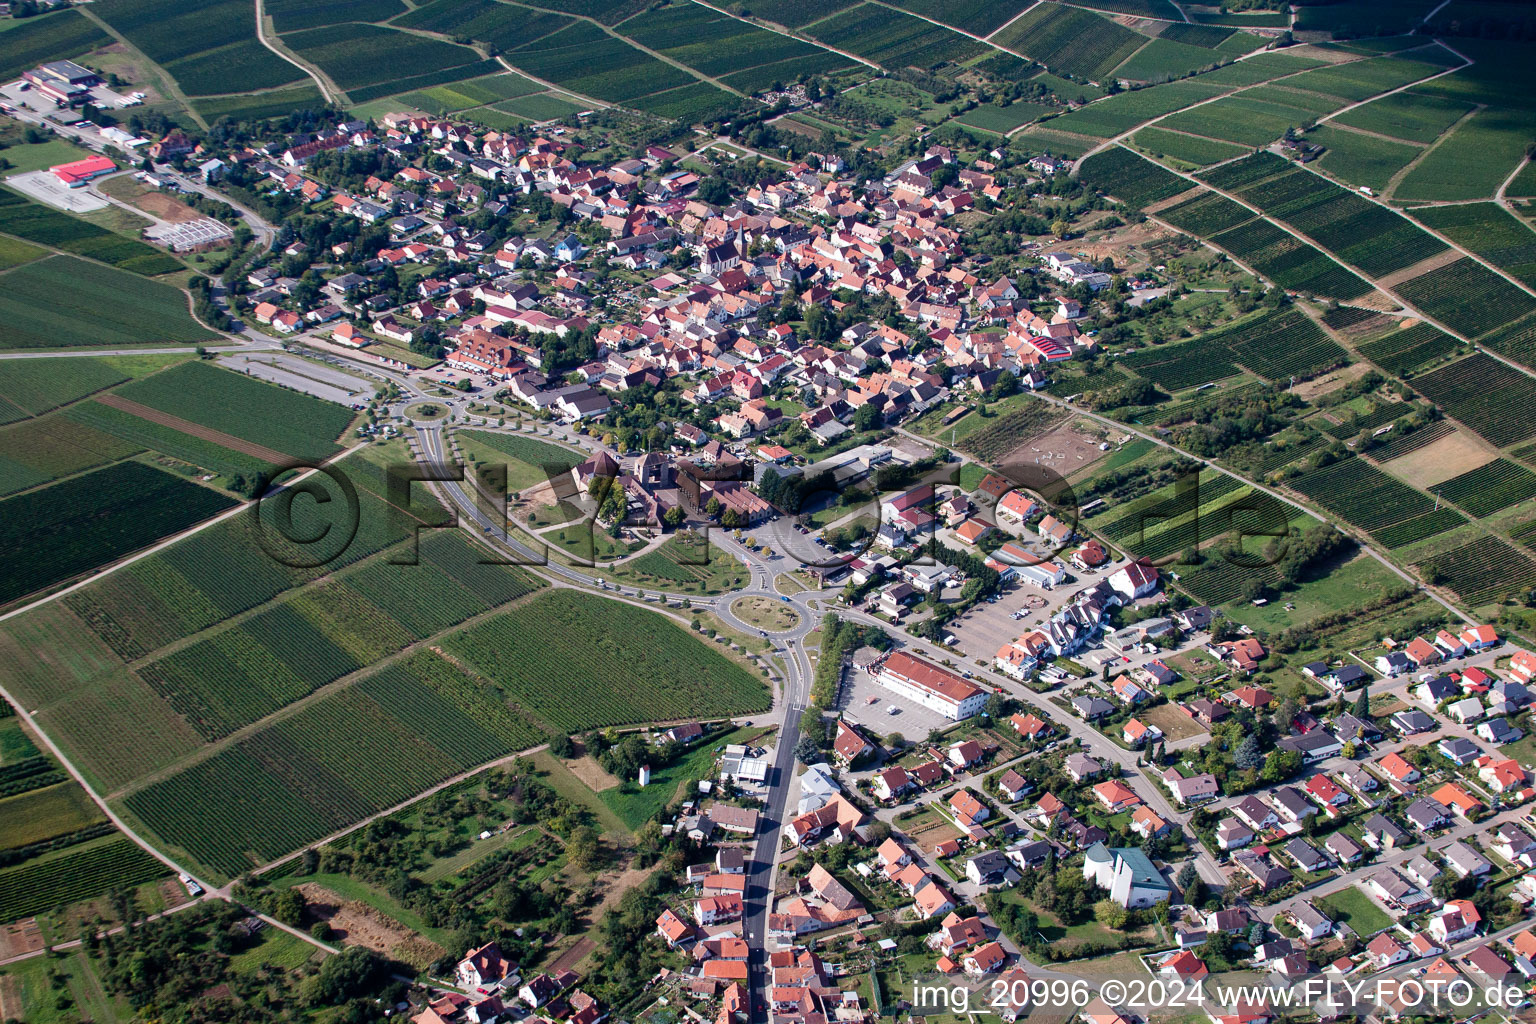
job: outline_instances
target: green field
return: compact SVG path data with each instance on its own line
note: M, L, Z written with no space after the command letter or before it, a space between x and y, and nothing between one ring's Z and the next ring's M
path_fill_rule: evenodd
M1536 287L1536 231L1495 203L1474 203L1461 205L1421 208L1411 212L1414 217L1497 266L1527 285Z
M72 257L56 256L19 267L5 275L5 288L0 293L0 348L21 349L108 347L205 342L220 337L200 325L189 316L186 297L176 288ZM59 302L62 294L71 295L73 302Z
M1154 126L1140 130L1129 140L1137 149L1156 157L1169 159L1190 169L1240 157L1247 151L1243 148L1232 144L1166 130Z
M507 467L507 490L511 494L547 481L554 475L567 472L582 460L581 453L522 435L478 430L465 430L460 436L469 439L474 445L491 450L483 454L488 457L501 456L500 462Z
M614 616L612 604L600 598L564 590L541 595L514 615L500 617L450 637L444 647L499 685L525 714L554 729L577 731L595 727L751 712L767 707L765 684L655 612L633 609ZM645 679L647 686L620 685L623 680Z
M1499 186L1524 159L1525 149L1530 140L1529 119L1524 111L1490 107L1478 111L1456 125L1451 134L1406 175L1396 188L1395 197L1404 200L1458 200L1491 198ZM1468 159L1469 154L1475 154L1477 159Z
M71 781L33 790L0 800L0 848L10 850L60 837L106 819L79 785Z
M169 414L298 458L316 460L332 456L338 449L337 440L350 423L355 413L346 407L260 381L256 378L193 360L118 388L117 395Z
M996 34L997 42L1025 55L1053 71L1096 82L1104 82L1117 67L1146 43L1148 39L1101 15L1083 9L1052 3L1041 3Z
M189 3L177 3L172 0L101 0L91 10L151 59L160 64L190 96L228 93L232 82L239 82L243 91L276 87L304 77L300 71L257 41L253 11L239 0L195 0Z
M128 375L99 358L53 358L0 360L0 399L27 415L38 416L53 409L129 379Z
M1471 104L1452 98L1423 94L1410 90L1380 98L1334 118L1335 123L1408 141L1429 144L1474 108Z
M911 66L925 68L949 62L961 62L988 52L986 45L927 21L874 4L862 4L809 26L806 31L815 38L892 69Z
M1349 925L1352 930L1363 939L1392 926L1392 920L1367 896L1353 885L1317 899L1318 907L1332 919Z
M551 34L523 44L502 54L506 61L529 74L580 94L616 103L624 103L639 97L691 84L698 81L685 72L663 62L587 23L577 22Z
M414 77L477 64L482 58L473 49L384 27L360 24L340 24L290 33L283 37L283 42L302 58L315 64L342 89L350 93L363 87L401 84Z
M1423 151L1417 147L1324 125L1309 133L1307 141L1327 147L1327 152L1318 160L1318 166L1349 184L1368 186L1378 191L1385 189L1391 178L1405 167Z
M1459 420L1498 446L1511 445L1536 434L1536 420L1531 417L1530 410L1536 407L1536 382L1526 375L1482 353L1478 353L1465 359L1417 376L1413 380L1414 388L1445 409L1447 414Z
M0 551L8 567L0 576L0 603L7 602L111 561L230 507L235 502L216 492L137 462L126 462L0 502Z
M29 200L7 189L0 189L0 231L40 244L54 247L135 273L151 276L182 270L184 266L175 258L142 242L128 238Z
M235 120L256 120L288 116L296 111L315 111L327 106L323 97L314 84L305 84L289 89L282 89L250 95L217 96L206 98L194 98L192 104L197 113L211 124L224 116Z
M74 58L110 44L113 40L93 22L77 11L66 10L17 22L3 34L3 44L0 51L0 78L10 79L40 64L59 59Z
M1106 97L1051 121L1052 128L1102 138L1110 138L1154 118L1162 116L1220 95L1221 87L1209 85L1203 76L1199 81L1174 82Z

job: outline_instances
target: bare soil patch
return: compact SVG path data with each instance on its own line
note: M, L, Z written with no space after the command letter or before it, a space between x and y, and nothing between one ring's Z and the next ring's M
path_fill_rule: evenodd
M155 192L146 194L134 201L134 205L148 213L161 219L173 223L186 223L201 219L203 215L191 207L162 193Z
M1095 434L1090 434L1071 420L1067 420L1038 435L1023 442L1000 461L1006 465L1032 463L1048 467L1063 477L1081 470L1105 454L1098 449L1100 438Z
M1205 734L1205 730L1192 718L1176 705L1168 703L1156 707L1138 716L1144 723L1158 727L1168 740L1176 741Z
M1332 391L1363 376L1373 368L1368 363L1358 362L1313 379L1299 384L1293 390L1295 394L1304 399L1310 399Z
M327 921L338 940L351 945L360 945L419 968L424 968L445 954L446 950L372 907L357 901L347 901L334 892L314 883L304 883L296 887L308 901L307 916L311 921Z
M0 928L0 960L34 952L44 948L44 938L35 918L26 918ZM5 1014L0 1016L7 1017L20 1015Z
M165 904L165 909L169 910L183 905L190 901L190 897L184 885L174 876L161 881L158 885L158 891Z
M1398 271L1378 279L1378 286L1390 288L1461 259L1463 254L1453 247Z
M962 838L961 833L950 824L942 819L922 824L906 832L909 839L926 853L932 854L938 845L948 840Z
M1381 464L1382 468L1404 480L1422 487L1430 487L1493 461L1497 456L1468 432L1456 430L1442 438L1406 455Z
M204 426L111 393L98 396L98 401L145 419L276 465L286 465L295 460L283 453Z
M562 761L566 767L584 784L595 792L599 792L619 786L622 781L605 770L594 757L587 755L575 759Z
M22 1019L23 1007L20 990L19 979L10 975L0 976L0 1018L7 1020L13 1019L18 1020Z

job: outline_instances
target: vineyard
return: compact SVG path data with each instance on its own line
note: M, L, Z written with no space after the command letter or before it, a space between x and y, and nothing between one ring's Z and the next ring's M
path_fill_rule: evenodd
M543 594L513 614L499 616L447 638L443 647L500 685L519 709L558 730L575 731L604 726L743 713L766 708L767 694L762 682L655 612L636 610L615 617L611 604L599 598L562 590Z
M1447 506L1436 509L1434 499L1411 488L1359 458L1350 457L1287 482L1291 487L1368 533L1388 548L1400 547L1462 524L1465 518Z
M106 263L126 271L148 276L170 273L185 268L180 261L142 242L127 238L26 199L12 191L0 189L0 231L37 243L50 246ZM212 333L200 329L199 335L185 340L200 340L216 338Z
M1536 435L1536 418L1532 417L1531 410L1536 408L1536 381L1484 354L1478 353L1470 357L1415 377L1413 386L1430 400L1445 409L1447 414L1459 420L1498 446L1507 446Z
M112 43L112 39L93 22L77 11L66 9L48 17L19 20L5 34L4 56L0 58L0 77L10 79L42 63L73 57Z
M1178 228L1203 237L1238 226L1254 218L1254 213L1218 193L1204 191L1195 197L1160 211L1156 217Z
M124 804L163 839L228 877L317 839L368 814L388 808L459 772L540 742L545 738L525 723L490 685L470 679L432 652L421 651L352 686L330 694L207 759L125 797Z
M1139 209L1172 197L1196 187L1193 183L1170 172L1124 147L1117 146L1090 157L1081 165L1080 174L1086 184Z
M346 23L290 33L282 38L284 43L302 58L316 65L341 89L350 91L358 87L386 84L432 72L471 65L480 61L479 53L468 47L373 25Z
M17 867L0 869L0 921L10 922L55 908L131 888L170 874L166 866L127 838L116 838L57 856L31 861Z
M573 23L571 18L550 12L539 12L490 0L433 0L392 21L396 26L470 38L494 46L503 51L534 42ZM386 0L393 4L399 0Z
M624 102L647 94L690 84L697 79L586 23L579 22L506 53L505 58L516 67L534 76L586 95L613 102Z
M1384 463L1419 450L1455 432L1454 425L1444 420L1440 420L1407 432L1399 430L1394 432L1385 443L1380 444L1370 451L1371 458L1378 463Z
M1536 561L1495 537L1485 535L1471 542L1424 561L1420 567L1457 593L1470 605L1503 599L1509 593L1526 590L1536 584Z
M253 377L221 369L198 360L181 364L119 388L117 395L216 430L299 458L320 459L336 453L336 441L350 423L354 414L346 407L260 381Z
M1027 5L1019 0L999 3L994 0L896 0L895 5L911 12L983 37L1000 27Z
M1473 338L1536 311L1536 299L1470 258L1464 258L1397 285L1394 290L1421 311L1469 338Z
M1237 600L1256 578L1269 586L1281 581L1278 569L1259 558L1250 559L1260 564L1250 565L1229 560L1221 555L1208 553L1202 563L1193 569L1180 568L1179 586L1200 602L1214 607Z
M1136 133L1130 140L1135 147L1154 156L1161 157L1194 167L1200 167L1221 161L1239 157L1246 151L1241 147L1223 142L1166 130L1156 127L1147 127Z
M1536 474L1507 459L1497 459L1483 466L1445 481L1434 489L1439 495L1453 502L1474 517L1481 518L1520 502L1536 497Z
M185 295L176 288L70 256L54 256L25 265L6 274L6 288L0 295L0 349L19 349L124 346L204 341L216 337L189 317ZM60 303L57 298L65 289L76 297L76 302Z
M1121 93L1096 102L1053 120L1051 127L1097 138L1111 138L1151 119L1165 115L1220 94L1221 89L1198 82L1172 82L1161 86Z
M1100 15L1083 9L1052 3L1038 4L998 33L995 38L998 43L1025 55L1055 72L1095 82L1105 82L1113 70L1147 42L1147 38Z
M1287 382L1291 376L1305 377L1348 362L1348 354L1303 313L1292 306L1275 311L1266 311L1204 335L1198 342L1212 352L1222 352L1225 357L1272 381Z
M109 363L94 358L11 359L0 363L0 397L33 417L55 408L127 380L127 376Z
M1266 221L1255 220L1210 237L1210 241L1285 289L1316 294L1346 301L1369 293L1372 289L1364 280L1335 262L1314 246L1295 237Z
M1227 359L1228 352L1225 348L1208 346L1202 338L1181 344L1144 348L1123 358L1119 363L1170 392L1222 379L1240 373L1238 367Z
M106 820L83 788L71 781L36 789L0 800L0 849L14 850L52 841Z
M1004 415L960 440L959 446L982 462L992 464L1001 462L1029 438L1044 432L1060 417L1057 410L1047 403L1030 400L1022 407Z
M887 7L873 4L863 4L810 26L806 31L817 39L893 69L911 66L924 68L951 62L958 63L986 53L989 47L953 31L913 16L898 13Z
M407 10L400 0L332 0L324 4L316 4L309 0L267 0L263 8L272 18L277 32L285 32L345 22L374 22L387 20Z
M1361 354L1387 371L1396 374L1404 374L1432 361L1438 361L1455 352L1460 344L1454 337L1424 321L1418 321L1410 326L1358 345Z
M1404 140L1426 144L1432 143L1458 120L1474 109L1474 105L1452 98L1417 92L1384 96L1335 118L1336 123Z
M1536 232L1495 203L1475 203L1463 205L1420 208L1412 212L1416 218L1497 266L1527 285L1536 287Z
M136 454L144 449L140 446L100 432L62 416L52 416L26 422L0 430L0 449L8 453L0 458L0 496Z
M825 54L824 50L780 33L772 32L694 4L649 10L624 22L619 31L647 48L659 52L707 75L714 76L738 70L743 66L743 55L750 55L750 63L770 63ZM842 65L847 66L852 62L842 57Z
M0 502L0 561L7 567L0 574L0 604L15 599L97 567L231 507L235 502L219 493L140 463L125 462Z
M194 4L176 3L171 0L104 0L91 10L151 59L164 66L189 94L229 93L231 81L248 90L281 85L303 77L298 69L262 46L256 37L252 12L239 0L205 0Z

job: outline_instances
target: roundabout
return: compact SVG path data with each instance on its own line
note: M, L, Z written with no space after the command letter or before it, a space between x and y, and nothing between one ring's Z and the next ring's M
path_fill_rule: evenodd
M730 611L735 618L757 629L773 633L779 633L794 629L802 620L801 614L793 605L778 598L760 595L749 595L739 598L730 604Z

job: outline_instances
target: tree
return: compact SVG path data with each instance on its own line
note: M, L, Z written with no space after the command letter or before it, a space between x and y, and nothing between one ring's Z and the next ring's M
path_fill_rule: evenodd
M574 756L575 752L574 742L569 734L560 733L552 736L549 745L550 752L559 758L570 758Z
M566 842L566 849L569 859L583 870L591 872L601 866L607 858L598 832L590 826L582 825L573 830Z
M304 894L296 889L290 888L279 892L274 899L273 908L273 916L282 923L291 926L297 926L302 923L307 904Z
M802 736L796 746L796 758L806 765L817 763L823 760L821 749L815 738L810 736Z
M882 424L882 417L879 409L873 403L867 402L855 412L854 423L856 430L863 432L877 430Z
M1241 742L1234 753L1234 764L1241 770L1246 771L1257 769L1264 762L1258 736L1250 732Z
M1018 392L1019 388L1019 382L1016 376L1010 371L1004 370L998 377L989 392L991 398L998 400L1006 398Z
M1354 716L1364 722L1370 721L1371 716L1369 702L1369 688L1368 684L1362 687L1353 709Z
M665 525L674 530L680 527L686 521L686 514L681 506L673 506L666 511L663 515L663 521Z
M1094 915L1096 920L1107 927L1118 930L1124 928L1129 919L1129 911L1112 900L1104 899L1094 903Z
M1176 883L1181 891L1187 890L1190 885L1198 878L1198 872L1194 862L1190 861L1185 863L1176 876Z

